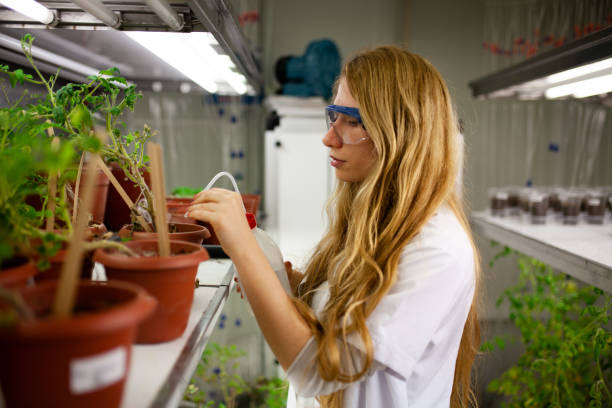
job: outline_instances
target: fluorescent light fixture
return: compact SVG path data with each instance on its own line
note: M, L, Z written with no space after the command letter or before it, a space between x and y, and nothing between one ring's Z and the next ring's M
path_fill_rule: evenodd
M550 99L558 98L571 95L577 98L582 98L605 93L612 92L612 74L597 77L570 83L554 87L546 90L546 97Z
M607 58L607 59L599 61L564 71L554 74L550 75L545 79L549 83L557 83L580 77L589 74L596 72L605 70L612 67L612 58Z
M246 78L242 75L231 70L234 66L229 57L225 55L219 55L213 48L211 44L214 40L213 34L200 32L182 33L125 31L124 33L207 91L211 93L217 92L219 88L217 83L226 82L237 94L243 94L247 92Z
M59 55L36 46L32 46L31 52L34 58L48 62L55 65L86 76L95 75L100 71L97 69ZM18 40L9 36L0 33L0 45L18 52L22 52L21 46L21 42Z
M33 45L31 49L33 59L34 58L49 63L58 67L64 69L80 74L84 77L98 74L100 70L96 68L86 65L52 52ZM8 49L11 49L20 53L22 52L20 40L11 37L4 34L0 33L0 45ZM126 88L126 85L121 83L115 83L121 88ZM103 77L110 77L107 75L103 75ZM132 83L128 82L129 86Z
M0 0L0 4L12 9L21 14L29 18L40 22L46 25L51 24L54 19L54 15L49 9L33 0Z

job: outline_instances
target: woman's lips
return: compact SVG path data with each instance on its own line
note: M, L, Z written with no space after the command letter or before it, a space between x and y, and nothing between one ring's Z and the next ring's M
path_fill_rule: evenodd
M330 155L330 162L331 166L336 167L336 168L341 166L345 161L338 159L333 156Z

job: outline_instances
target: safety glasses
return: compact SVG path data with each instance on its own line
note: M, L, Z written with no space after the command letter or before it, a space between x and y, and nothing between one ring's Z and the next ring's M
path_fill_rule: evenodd
M341 106L339 105L328 105L326 108L326 119L328 131L333 127L336 135L341 139L343 144L357 144L369 139L361 118L358 108Z

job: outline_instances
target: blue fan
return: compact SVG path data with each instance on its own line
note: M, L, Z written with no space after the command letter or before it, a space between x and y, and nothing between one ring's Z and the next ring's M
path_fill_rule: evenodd
M309 43L303 56L298 57L294 56L281 57L277 62L275 68L277 80L282 84L282 94L306 97L311 96L321 96L328 100L332 95L332 88L335 81L340 72L340 55L336 45L333 41L326 39L313 41Z

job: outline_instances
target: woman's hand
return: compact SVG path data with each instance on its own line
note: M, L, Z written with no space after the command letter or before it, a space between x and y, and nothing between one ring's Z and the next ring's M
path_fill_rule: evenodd
M195 196L193 201L187 212L187 216L210 224L213 228L225 253L232 258L253 241L257 246L245 216L245 212L243 202L240 194L228 190L217 188L213 188L199 193Z

